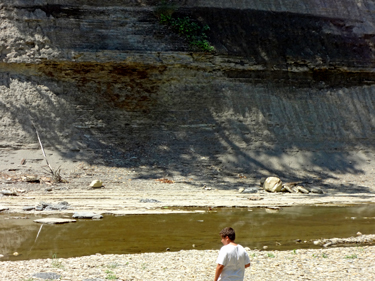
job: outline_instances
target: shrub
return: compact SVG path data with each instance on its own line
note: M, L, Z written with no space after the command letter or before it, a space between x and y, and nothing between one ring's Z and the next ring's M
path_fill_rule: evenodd
M160 23L170 26L175 32L182 36L186 38L190 45L194 49L199 49L205 51L211 52L215 50L208 40L208 37L206 33L211 28L207 25L202 26L188 17L172 17L177 8L176 4L172 2L168 2L164 0L159 4L155 10L155 13L158 18Z

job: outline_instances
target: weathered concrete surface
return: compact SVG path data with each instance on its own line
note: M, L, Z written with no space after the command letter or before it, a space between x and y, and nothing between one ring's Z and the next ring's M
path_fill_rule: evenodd
M25 152L29 149L39 149L32 119L46 147L64 161L83 161L104 166L135 168L145 166L143 177L154 178L164 174L188 176L192 175L201 180L221 179L234 173L245 173L260 176L275 174L290 178L303 178L311 175L329 179L345 174L373 176L375 130L374 107L374 6L372 1L344 1L340 5L319 1L183 1L177 15L188 15L211 27L210 38L216 49L214 54L191 52L187 43L165 26L160 25L153 11L158 1L41 1L3 1L0 5L0 121L1 169L34 169L44 161L37 150ZM23 157L27 165L18 166Z

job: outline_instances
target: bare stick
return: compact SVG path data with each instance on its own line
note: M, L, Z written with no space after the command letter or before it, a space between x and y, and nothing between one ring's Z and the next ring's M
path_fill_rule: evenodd
M41 148L42 152L47 164L50 169L52 174L54 173L53 170L48 161L46 155L41 141L37 130L36 127L32 121L32 124L36 132L37 137Z
M36 242L39 235L43 226L43 224L42 224L39 230L35 240L34 243Z
M60 169L59 167L56 171L54 170L53 169L49 163L44 150L42 143L35 125L31 120L31 122L36 132L39 143L44 157L47 164L53 177L53 180L57 182L61 182Z

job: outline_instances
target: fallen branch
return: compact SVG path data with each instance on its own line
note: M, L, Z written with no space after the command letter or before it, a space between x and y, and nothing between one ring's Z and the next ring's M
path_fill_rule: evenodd
M61 182L63 181L60 173L61 171L60 166L55 170L53 169L49 163L44 150L42 143L35 125L32 121L32 124L36 132L37 137L42 151L44 157L48 167L49 167L49 172L50 172L52 176L52 180L55 182Z

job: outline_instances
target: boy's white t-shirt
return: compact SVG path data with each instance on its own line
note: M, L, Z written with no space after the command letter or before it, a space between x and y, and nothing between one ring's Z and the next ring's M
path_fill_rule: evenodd
M243 281L245 269L245 265L251 263L248 255L244 248L238 244L236 246L229 244L224 246L220 250L219 255L216 262L224 266L223 270L218 280L221 281Z

